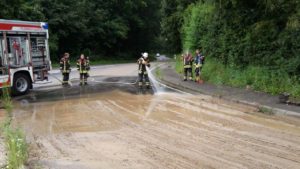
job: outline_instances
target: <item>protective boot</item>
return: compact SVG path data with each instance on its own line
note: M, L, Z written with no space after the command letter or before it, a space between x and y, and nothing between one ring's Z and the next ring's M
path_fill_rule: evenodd
M195 78L195 82L198 83L199 81L199 77L197 75Z
M84 85L85 85L89 84L87 82L87 75L85 75L84 81Z
M150 89L150 83L147 78L147 81L145 83L146 88L149 89Z
M83 86L84 82L81 78L80 82L80 86Z
M139 82L138 85L139 88L142 89L143 83L144 82Z

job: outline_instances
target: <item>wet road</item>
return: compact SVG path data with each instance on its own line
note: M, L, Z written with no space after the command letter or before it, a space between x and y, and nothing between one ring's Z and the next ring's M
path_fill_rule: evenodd
M25 131L31 146L29 162L32 169L37 167L59 169L100 169L115 168L119 169L128 168L148 169L182 168L186 169L199 168L300 168L300 120L291 117L281 116L271 116L258 113L256 108L226 101L202 95L191 95L167 92L153 95L151 91L144 90L140 92L135 86L130 84L135 81L135 65L128 64L115 68L108 67L109 71L100 69L107 74L95 77L88 87L79 87L76 80L73 81L74 86L67 88L36 90L29 95L15 99L14 122L22 127ZM109 75L110 71L120 73L113 77ZM129 84L114 83L109 84L99 82L125 82Z

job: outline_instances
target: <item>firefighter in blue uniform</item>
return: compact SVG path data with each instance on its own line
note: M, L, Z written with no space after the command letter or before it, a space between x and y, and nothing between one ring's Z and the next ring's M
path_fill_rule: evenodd
M192 70L193 62L193 58L191 54L189 53L187 53L187 54L183 56L184 72L184 81L187 81L187 77L189 76L189 80L191 80L192 82L193 78L193 74Z
M137 62L138 64L138 72L139 80L138 84L141 89L143 85L143 81L145 81L145 84L148 89L150 88L150 83L148 75L147 68L145 67L150 67L150 62L148 57L148 53L144 52L146 53L143 53L141 58L139 58Z
M69 57L69 53L65 53L63 57L61 58L60 63L60 68L63 78L62 85L68 85L69 81L69 75L71 71L71 69Z
M196 74L195 82L200 83L202 83L201 76L201 71L203 64L204 60L204 56L201 54L199 49L197 49L196 52L195 61L194 66L195 64L195 76Z
M80 85L87 85L88 72L90 69L89 61L87 60L83 54L81 54L81 55L77 62L77 70L79 71L80 77Z

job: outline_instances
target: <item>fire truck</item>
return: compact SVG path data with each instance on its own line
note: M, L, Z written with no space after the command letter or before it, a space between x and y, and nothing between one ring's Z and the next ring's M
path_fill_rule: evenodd
M27 93L33 87L33 83L40 81L48 80L48 73L51 69L51 64L48 43L49 34L48 33L48 24L44 22L32 22L24 21L8 20L4 20L0 19L0 88L10 87L13 95L22 95Z

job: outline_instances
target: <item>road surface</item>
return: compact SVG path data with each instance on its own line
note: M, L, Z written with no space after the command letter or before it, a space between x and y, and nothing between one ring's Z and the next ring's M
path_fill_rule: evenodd
M208 96L196 94L184 94L177 92L162 92L157 94L144 90L140 91L131 83L135 82L137 73L135 64L120 64L122 65L99 66L92 69L89 85L85 87L78 87L77 75L73 70L71 87L63 88L54 80L59 77L59 73L52 72L52 83L45 87L38 86L27 96L16 98L14 102L15 108L13 113L14 123L24 129L30 144L29 168L74 169L105 169L109 168L122 169L161 169L236 168L284 168L295 169L300 168L300 120L293 117L265 115L258 112L257 108L222 100Z

